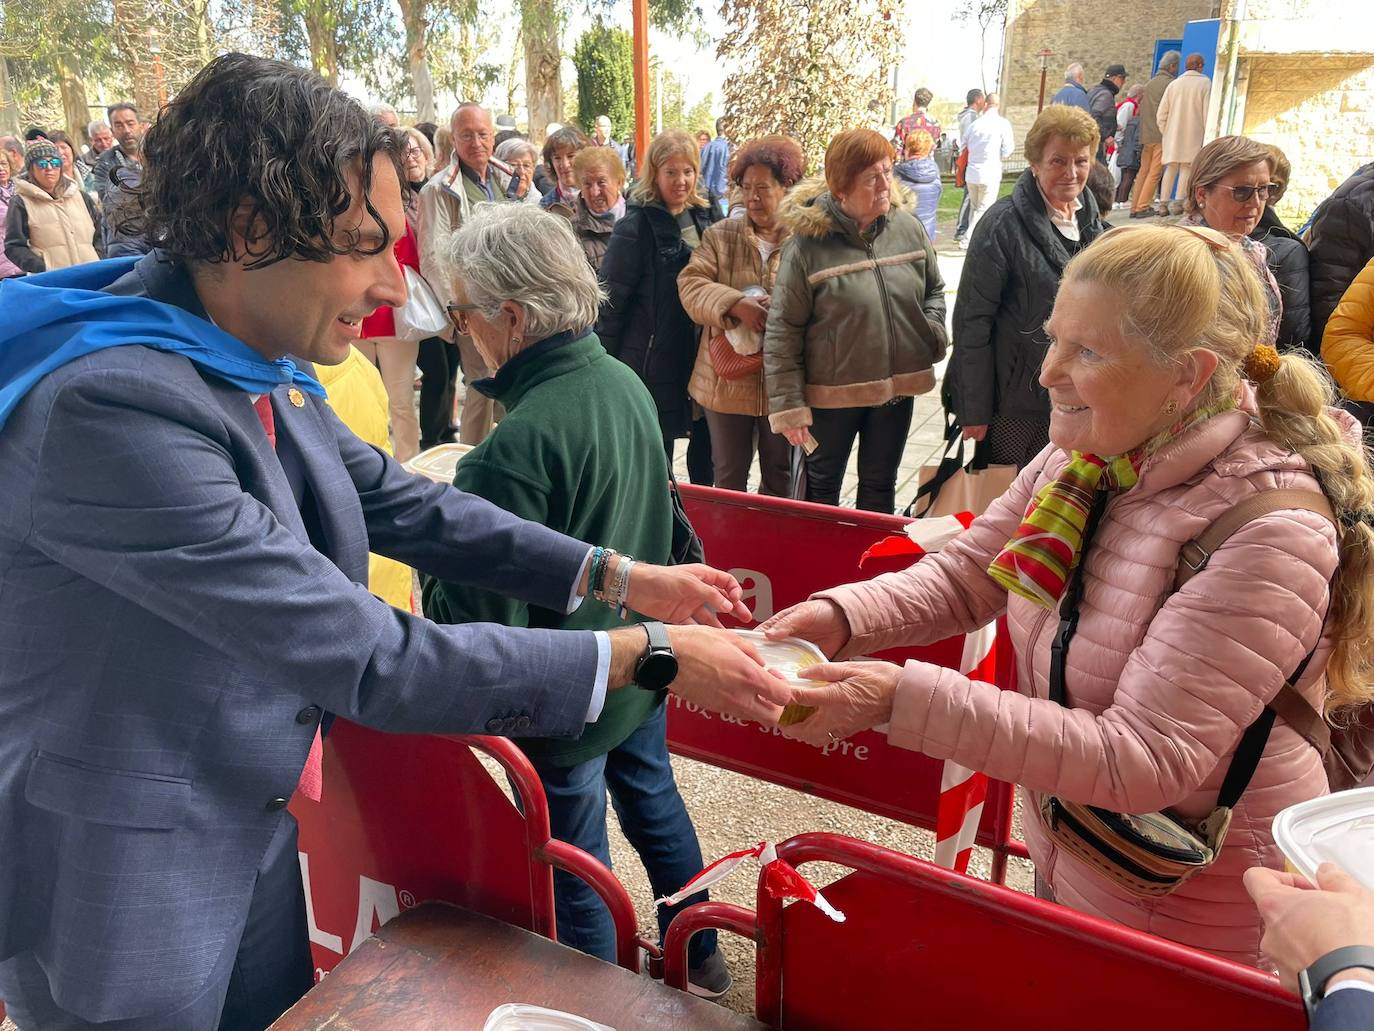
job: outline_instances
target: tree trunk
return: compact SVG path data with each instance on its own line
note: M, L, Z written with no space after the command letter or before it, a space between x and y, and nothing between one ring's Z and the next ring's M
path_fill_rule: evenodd
M146 4L138 0L114 0L113 7L114 37L133 87L133 101L137 108L141 119L151 120L159 108L159 98L157 77L150 52L149 30L150 20Z
M506 85L506 113L514 114L516 107L515 99L518 87L517 70L523 47L523 29L518 28L509 66L507 70Z
M528 135L532 141L543 141L547 125L562 119L561 74L560 18L554 0L524 0L522 8L522 27L524 38L526 101L528 116Z
M337 55L337 44L332 22L323 12L312 10L303 14L303 20L306 32L313 70L322 77L332 86L337 86L338 80Z
M11 83L8 58L0 55L0 135L20 135L22 131L19 111Z
M191 7L196 30L196 46L201 65L209 63L213 56L211 42L211 28L208 10L209 0L193 0Z
M77 68L69 55L64 54L55 58L53 62L59 84L64 118L68 134L78 143L89 142L86 137L85 130L89 120L89 111L84 83Z
M405 28L407 52L414 90L418 122L435 121L433 82L428 62L427 37L428 22L427 15L427 0L398 0Z

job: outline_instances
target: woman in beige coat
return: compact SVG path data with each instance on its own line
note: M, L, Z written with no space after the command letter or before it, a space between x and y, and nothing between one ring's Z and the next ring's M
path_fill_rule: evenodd
M1188 55L1185 73L1170 83L1165 90L1156 115L1162 135L1162 160L1165 166L1160 193L1161 204L1172 214L1181 214L1188 194L1192 161L1202 146L1211 87L1211 82L1202 72L1206 62L1202 54Z
M746 492L750 468L756 451L759 457L762 495L783 496L789 492L790 446L784 437L770 429L762 366L762 338L768 311L769 296L745 296L752 286L770 293L788 228L776 219L779 206L786 192L803 176L803 159L798 143L780 135L753 140L739 149L729 168L730 180L743 197L745 217L727 219L710 227L678 280L680 299L689 317L704 328L689 385L689 396L703 407L711 435L715 486ZM712 357L713 339L716 352L739 362L748 370L724 376Z
M763 624L766 633L810 638L831 656L859 656L973 631L1005 613L1018 672L1014 693L927 663L843 663L813 667L803 675L829 684L795 693L819 711L784 732L819 745L886 722L889 742L1020 784L1027 797L1024 834L1044 894L1067 906L1252 965L1260 963L1261 922L1242 885L1246 868L1283 866L1270 824L1285 806L1326 793L1327 779L1310 724L1277 699L1291 677L1305 707L1329 714L1373 699L1374 484L1356 421L1335 408L1331 382L1314 364L1266 345L1269 314L1263 290L1237 245L1210 229L1136 226L1111 231L1069 263L1046 329L1050 344L1040 377L1052 400L1051 443L963 536L907 570L824 592ZM1252 777L1234 805L1215 860L1175 886L1153 877L1164 890L1140 892L1120 876L1131 862L1079 855L1061 827L1065 803L1123 814L1168 813L1195 833L1215 807L1242 737L1253 724L1263 732ZM1175 577L1191 541L1254 497L1269 505L1220 543L1181 587ZM1073 627L1062 628L1060 606L1067 597Z

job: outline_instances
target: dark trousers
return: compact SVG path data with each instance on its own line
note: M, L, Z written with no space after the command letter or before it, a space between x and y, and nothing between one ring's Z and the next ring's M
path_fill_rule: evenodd
M837 506L845 470L857 436L859 442L857 509L892 514L895 509L896 478L913 416L914 398L907 397L881 406L832 409L813 408L811 432L820 446L806 459L807 501Z
M1139 168L1125 168L1120 170L1121 178L1115 197L1116 203L1126 203L1130 198Z
M962 202L958 213L955 234L955 239L960 239L967 234L972 211L968 190L965 186Z
M460 370L460 354L458 346L439 337L431 337L420 342L417 360L422 376L419 404L419 427L421 446L427 448L455 438L457 430L453 420L457 377Z
M747 492L749 473L756 450L760 466L759 494L783 497L790 496L790 446L783 435L772 432L767 416L753 416L722 413L707 409L704 417L709 427L715 487Z
M693 421L689 435L686 456L686 460L689 482L696 485L714 486L714 477L710 431L705 418L698 418ZM671 437L664 437L664 449L671 469L674 461L675 439Z
M47 979L32 953L22 953L0 964L0 992L12 1021L22 1031L263 1031L312 987L314 976L306 925L305 901L297 852L296 823L289 814L285 814L267 849L256 881L247 920L237 946L227 944L205 990L175 1012L93 1024L60 1009L52 999Z
M607 832L607 791L624 834L639 855L656 898L677 892L705 866L697 836L675 782L666 743L666 706L660 706L627 740L606 754L572 766L536 765L548 799L552 836L582 848L609 867L611 862ZM559 942L611 963L616 961L614 925L602 900L590 886L574 875L555 870L556 919ZM717 933L713 930L696 933L689 946L689 965L696 968L717 949ZM661 937L677 912L708 897L704 890L673 907L656 907Z

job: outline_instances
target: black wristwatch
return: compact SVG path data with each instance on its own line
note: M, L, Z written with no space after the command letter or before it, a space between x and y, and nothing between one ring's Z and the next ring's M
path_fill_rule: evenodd
M672 648L666 628L661 622L650 621L640 624L645 631L648 639L647 650L637 663L633 679L635 685L648 690L658 691L666 689L676 678L678 671L678 662Z
M1310 1023L1314 1017L1316 1008L1325 996L1327 984L1336 973L1352 968L1363 968L1374 971L1374 947L1357 945L1335 949L1322 956L1299 974L1299 988Z

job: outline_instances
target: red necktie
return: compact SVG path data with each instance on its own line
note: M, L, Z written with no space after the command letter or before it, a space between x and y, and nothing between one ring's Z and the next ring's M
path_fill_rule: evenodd
M320 802L322 795L322 738L317 728L306 762L298 783L297 790L313 801ZM263 394L254 403L254 408L262 424L268 440L275 450L276 444L275 420L269 394Z

